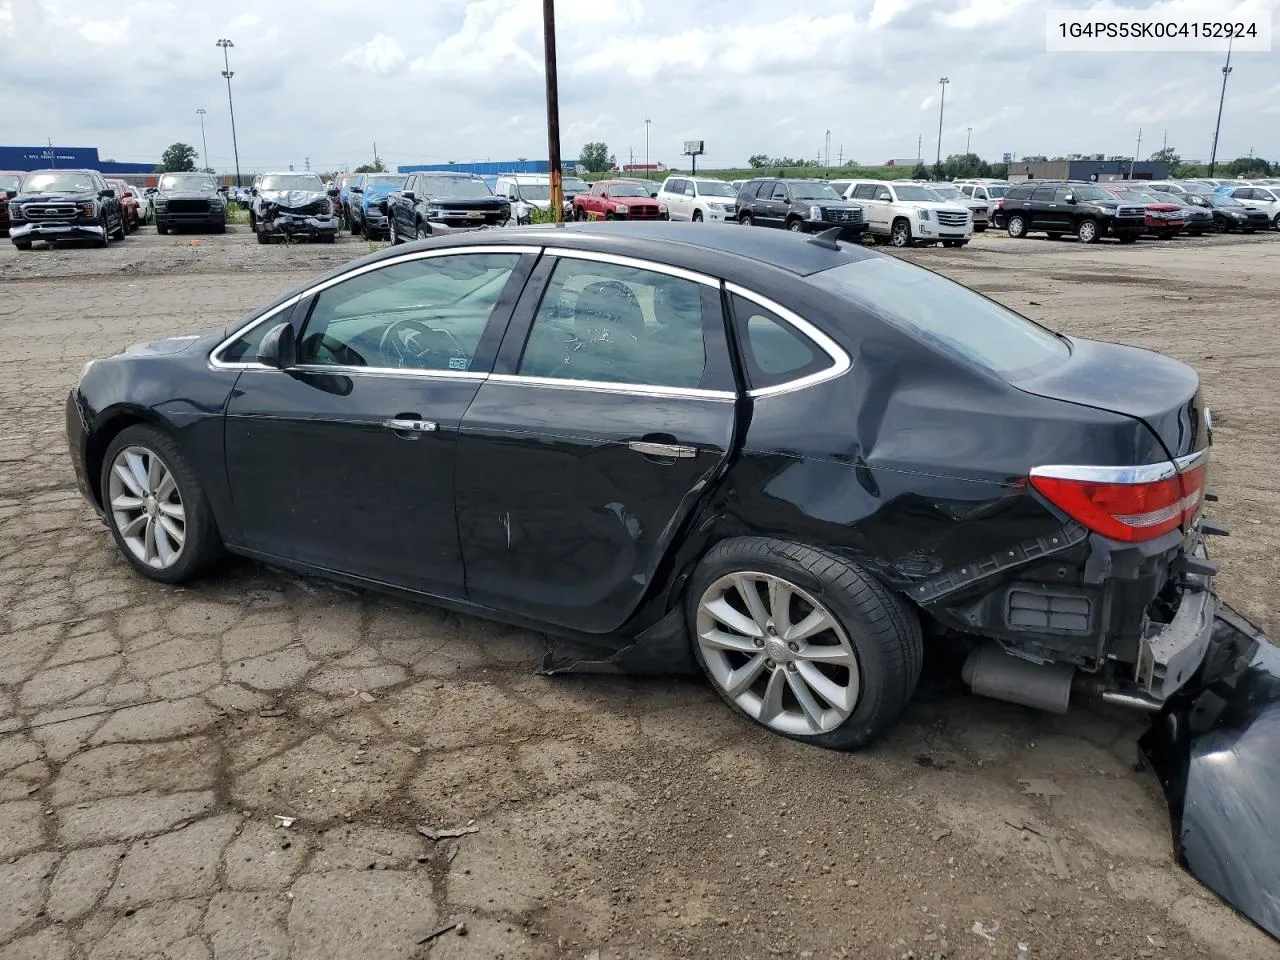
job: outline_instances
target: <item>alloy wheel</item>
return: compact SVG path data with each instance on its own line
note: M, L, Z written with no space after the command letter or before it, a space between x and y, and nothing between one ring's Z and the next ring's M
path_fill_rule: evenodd
M910 228L905 222L900 221L894 224L891 233L891 241L893 246L900 247L907 247L910 243Z
M1084 243L1091 243L1097 238L1097 226L1094 221L1087 219L1080 222L1078 229L1078 239Z
M710 585L699 600L696 619L697 643L709 675L727 698L749 716L771 729L794 736L816 735L833 730L849 719L857 704L860 688L860 672L851 641L833 614L820 602L796 585L774 575L758 572L738 572L721 577Z
M138 560L156 569L168 569L180 560L186 537L186 514L173 472L154 451L142 446L129 446L120 451L112 463L107 494L112 521L125 544Z
M1007 231L1008 235L1014 238L1021 238L1025 232L1025 222L1023 218L1019 216L1009 218L1007 222Z
M416 239L420 240L427 239L429 235L423 225L419 224L416 230Z

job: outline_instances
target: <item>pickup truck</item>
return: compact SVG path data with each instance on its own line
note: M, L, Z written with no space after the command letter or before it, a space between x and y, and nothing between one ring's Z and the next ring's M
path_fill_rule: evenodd
M510 201L494 194L482 178L473 175L442 172L420 172L408 175L402 189L392 191L380 201L381 210L387 219L390 240L393 245L461 229L465 230L505 225L512 215Z
M666 219L662 205L658 201L656 188L633 180L599 180L593 184L589 193L576 195L573 200L574 220L653 220Z

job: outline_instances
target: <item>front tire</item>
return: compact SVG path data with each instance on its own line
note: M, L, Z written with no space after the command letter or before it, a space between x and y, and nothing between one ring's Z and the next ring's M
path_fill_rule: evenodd
M424 223L418 222L416 226L415 234L416 240L422 240L427 239L430 235Z
M919 619L906 602L864 571L835 553L769 538L734 538L718 544L700 562L687 594L687 612L695 657L720 695L737 711L778 734L831 749L854 750L881 737L902 713L918 682L924 653Z
M123 213L118 214L118 226L116 230L112 232L112 239L119 241L125 240L128 232L126 222Z
M1272 229L1280 232L1280 213L1277 213L1273 219L1272 224Z
M695 210L692 215L692 222L697 223L703 222L703 215L701 210Z
M183 583L201 573L222 556L222 546L211 509L194 472L170 435L155 427L140 424L126 428L108 444L99 481L107 522L117 546L124 558L143 576L165 583Z
M750 214L742 214L739 219L740 225L747 227L753 226L753 221Z
M1083 244L1090 244L1098 242L1101 234L1096 221L1091 218L1086 217L1077 224L1076 231L1076 235L1079 242Z
M903 248L911 246L912 240L910 225L905 218L897 218L892 223L890 235L890 242L893 247Z
M390 245L394 246L399 245L401 241L398 236L394 218L389 218L389 225L388 229Z
M1025 218L1019 214L1013 214L1008 217L1006 223L1006 232L1009 237L1018 239L1025 238L1027 234L1027 227Z

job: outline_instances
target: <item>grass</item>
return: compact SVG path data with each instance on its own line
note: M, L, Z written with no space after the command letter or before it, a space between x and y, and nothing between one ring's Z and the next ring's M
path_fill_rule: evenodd
M242 208L237 204L233 202L227 204L227 211L226 222L229 224L248 224L249 220L248 215L248 210Z

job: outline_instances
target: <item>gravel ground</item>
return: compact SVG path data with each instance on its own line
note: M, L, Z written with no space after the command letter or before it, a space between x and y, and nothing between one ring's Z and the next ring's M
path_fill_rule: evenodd
M538 635L278 574L246 562L188 589L167 589L134 577L74 488L62 433L63 401L83 362L141 339L217 328L306 278L369 249L350 237L333 246L259 247L243 226L220 236L157 236L149 229L110 249L0 250L0 399L6 424L0 454L0 960L373 957L598 958L1017 958L1036 958L1280 957L1280 948L1185 875L1173 861L1166 807L1154 778L1133 766L1142 717L1084 704L1059 718L968 696L944 679L927 682L900 727L879 747L851 756L818 751L748 727L700 683L535 676L544 643ZM1280 237L1088 246L980 235L967 249L906 254L1063 331L1154 347L1197 366L1216 420L1213 516L1234 529L1218 546L1223 596L1274 630L1280 602L1274 567L1280 544L1278 351L1271 320L1280 286ZM414 827L475 827L477 832L431 841ZM466 926L420 945L423 936L457 918Z

